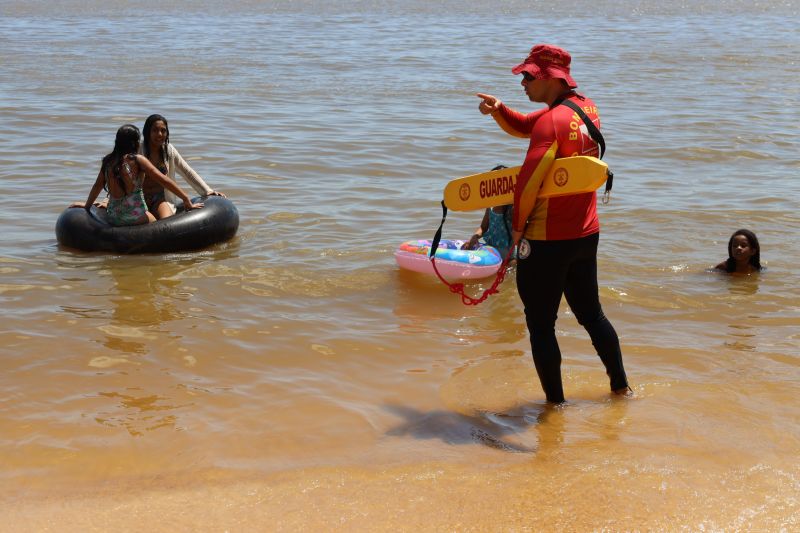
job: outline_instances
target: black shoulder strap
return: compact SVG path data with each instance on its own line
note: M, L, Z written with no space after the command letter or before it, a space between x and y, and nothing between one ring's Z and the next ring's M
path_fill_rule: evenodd
M592 138L598 145L600 149L600 160L603 156L605 151L605 141L599 129L595 126L593 122L578 105L568 99L564 99L556 105L565 105L575 111L585 124L589 133ZM609 168L604 195L604 203L607 203L613 183L613 173Z
M605 142L603 136L599 130L580 107L572 101L565 99L559 103L565 105L575 111L585 124L589 133L592 138L600 146L600 160L603 156L605 151Z

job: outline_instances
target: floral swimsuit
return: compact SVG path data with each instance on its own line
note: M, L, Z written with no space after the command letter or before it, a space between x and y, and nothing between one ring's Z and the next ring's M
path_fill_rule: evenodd
M125 160L121 163L120 172L125 174L130 177L133 184L133 191L118 198L110 197L107 208L107 218L110 224L114 226L122 226L137 225L147 223L148 219L147 214L147 208L142 190L143 174L134 175L128 162Z

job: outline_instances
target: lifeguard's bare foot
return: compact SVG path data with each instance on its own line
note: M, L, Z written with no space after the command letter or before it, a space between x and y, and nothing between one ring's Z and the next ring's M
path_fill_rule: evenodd
M623 388L617 389L613 391L614 394L618 396L627 397L633 397L634 395L634 391L629 387L625 387Z

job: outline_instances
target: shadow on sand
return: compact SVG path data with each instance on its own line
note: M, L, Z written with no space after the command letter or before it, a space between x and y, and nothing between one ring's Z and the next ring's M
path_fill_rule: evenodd
M561 407L549 404L531 405L515 408L506 412L478 412L471 416L450 411L440 410L424 412L402 405L390 404L383 407L393 414L402 417L405 421L387 431L388 436L411 436L417 439L438 439L449 444L458 445L475 443L511 453L537 453L547 443L560 442L563 425L563 416L560 416ZM538 444L532 446L512 438L522 436L530 426L536 426L539 430Z

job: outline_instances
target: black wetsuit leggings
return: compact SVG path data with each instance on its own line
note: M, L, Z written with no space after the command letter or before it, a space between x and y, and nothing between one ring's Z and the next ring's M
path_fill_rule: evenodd
M552 241L530 241L531 251L529 257L518 260L517 277L518 291L524 305L527 325L530 335L534 363L548 402L559 403L564 401L561 373L561 355L555 333L555 324L562 293L578 321L587 331L609 377L612 390L624 389L628 386L618 337L613 327L602 311L598 293L596 257L599 237L598 233L580 239Z

